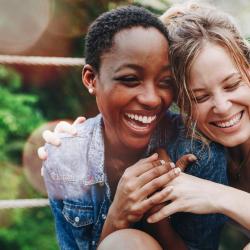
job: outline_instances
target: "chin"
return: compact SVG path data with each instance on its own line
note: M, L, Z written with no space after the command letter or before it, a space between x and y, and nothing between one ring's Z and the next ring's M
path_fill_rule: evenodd
M249 140L249 136L248 136L242 135L244 136L233 136L235 137L228 136L228 138L224 138L220 140L219 137L218 137L214 139L213 140L218 143L221 144L226 147L235 147L240 145L243 144Z

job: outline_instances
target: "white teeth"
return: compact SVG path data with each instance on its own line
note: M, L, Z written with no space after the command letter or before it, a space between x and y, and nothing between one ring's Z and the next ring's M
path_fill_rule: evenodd
M147 124L151 123L152 122L156 119L156 115L152 116L148 116L136 115L128 113L126 113L126 116L130 118L131 119L142 122L142 123Z
M242 115L242 111L241 113L239 113L232 118L231 120L224 122L214 122L215 125L222 128L226 128L231 127L238 123L240 120Z

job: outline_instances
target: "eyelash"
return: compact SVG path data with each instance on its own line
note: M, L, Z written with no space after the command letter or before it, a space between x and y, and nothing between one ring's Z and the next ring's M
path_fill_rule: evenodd
M129 87L133 87L139 84L139 79L137 77L133 76L126 76L122 77L114 78L114 80L119 82Z
M241 82L241 80L238 81L232 84L227 86L227 87L224 88L228 91L229 91L229 92L234 90L237 89ZM209 95L204 95L202 96L194 97L193 100L198 103L201 103L206 101L209 97Z
M195 101L197 103L201 103L206 101L209 97L208 95L204 95L204 96L193 97L193 101Z
M226 87L225 89L230 91L233 90L234 90L240 85L241 81L242 80L238 80L238 81Z
M126 77L122 77L114 78L114 80L118 81L127 86L132 87L133 87L139 84L140 80L135 76L124 76ZM166 88L173 88L174 84L174 80L171 78L167 78L159 82L164 84L160 84L161 87Z
M159 82L161 83L165 83L163 84L164 86L162 87L167 88L174 88L174 79L172 78L166 78L163 80Z

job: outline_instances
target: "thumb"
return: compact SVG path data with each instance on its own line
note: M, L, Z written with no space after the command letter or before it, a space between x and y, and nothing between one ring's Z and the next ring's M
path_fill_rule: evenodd
M169 156L166 151L162 148L158 148L156 151L156 154L157 152L159 157L157 158L164 160L166 162L172 162L171 158Z
M197 160L196 156L192 154L188 154L184 155L179 159L178 160L176 163L176 167L178 167L183 171L185 170L188 165L189 164Z

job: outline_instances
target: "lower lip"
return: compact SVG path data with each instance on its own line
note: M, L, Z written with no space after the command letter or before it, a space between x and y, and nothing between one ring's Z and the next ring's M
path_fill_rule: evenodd
M240 127L242 119L243 119L244 113L244 111L239 121L234 125L230 127L225 128L214 126L219 129L221 129L219 130L225 133L229 133L228 134L236 132Z
M154 127L156 120L155 120L149 124L137 123L133 120L125 116L124 115L124 119L123 119L127 127L136 134L141 135L146 135L150 133Z

